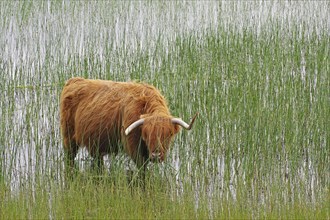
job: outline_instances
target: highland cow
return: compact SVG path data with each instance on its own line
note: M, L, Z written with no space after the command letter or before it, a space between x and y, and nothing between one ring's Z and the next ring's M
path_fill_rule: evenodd
M197 114L195 115L190 124L188 124L178 118L171 116L165 99L156 88L148 84L132 82L118 82L102 80L93 80L76 77L68 80L63 89L60 100L60 113L61 131L64 141L64 150L69 167L74 167L74 160L79 148L85 146L92 157L98 161L98 167L103 163L103 156L107 154L117 154L121 145L138 167L146 169L146 164L150 161L163 161L173 138L179 131L181 126L186 129L191 129Z

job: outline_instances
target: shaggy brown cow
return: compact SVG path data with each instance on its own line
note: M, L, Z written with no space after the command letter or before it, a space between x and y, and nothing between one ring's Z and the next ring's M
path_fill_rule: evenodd
M101 166L103 156L110 153L117 153L121 143L126 152L133 160L139 168L144 166L144 171L148 161L163 161L172 139L179 130L181 126L189 130L192 126L196 116L196 114L189 125L180 119L171 116L165 100L158 90L152 86L143 83L127 82L118 82L102 80L93 80L76 77L69 79L63 89L60 100L61 131L64 139L64 147L67 161L72 168L74 165L74 159L80 146L86 146L91 156L99 161L98 166Z

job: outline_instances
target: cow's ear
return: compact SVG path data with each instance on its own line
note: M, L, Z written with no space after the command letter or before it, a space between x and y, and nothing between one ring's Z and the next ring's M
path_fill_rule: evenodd
M181 127L177 124L174 124L174 134L176 134L180 131Z

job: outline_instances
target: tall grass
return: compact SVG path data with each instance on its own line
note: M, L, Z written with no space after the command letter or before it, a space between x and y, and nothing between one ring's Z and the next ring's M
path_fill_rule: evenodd
M0 83L2 95L0 105L0 218L215 218L330 218L329 209L329 123L329 19L327 11L329 2L210 2L206 4L199 2L58 2L1 2L0 45L3 49L0 56ZM117 156L110 156L107 161L108 169L101 179L88 169L89 161L88 156L83 150L77 159L80 163L81 172L72 181L64 182L62 142L59 129L59 96L65 81L72 76L118 80L138 80L153 84L160 89L168 101L172 114L188 121L196 112L200 113L192 131L179 132L164 164L150 164L145 192L135 185L134 180L138 171L124 153Z

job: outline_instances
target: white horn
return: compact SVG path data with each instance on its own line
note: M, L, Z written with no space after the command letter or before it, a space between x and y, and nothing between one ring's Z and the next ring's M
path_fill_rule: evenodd
M188 130L190 130L191 129L196 117L197 117L198 113L196 113L191 122L189 125L181 119L179 118L174 118L172 119L172 123L177 124L178 124Z
M144 123L144 119L140 119L134 122L129 126L127 127L125 131L125 135L128 135L132 130L141 125Z

